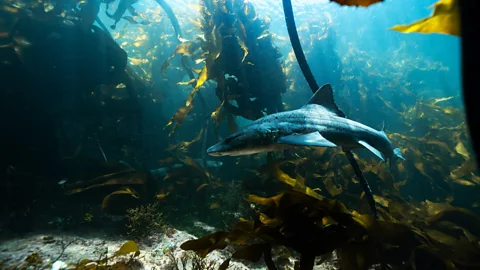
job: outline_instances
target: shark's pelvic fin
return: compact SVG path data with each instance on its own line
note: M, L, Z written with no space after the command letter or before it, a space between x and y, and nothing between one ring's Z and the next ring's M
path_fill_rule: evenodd
M370 145L367 142L360 140L357 142L369 150L373 153L383 161L385 161L385 160L381 152L374 148L374 147Z
M341 117L345 117L344 113L337 107L334 101L333 92L333 90L330 84L325 84L316 91L315 93L305 105L309 105L314 104L322 106L331 112Z
M277 141L277 143L293 145L304 146L328 147L337 147L337 145L323 137L319 132L311 132L313 133L303 134L294 134L286 136L280 137Z

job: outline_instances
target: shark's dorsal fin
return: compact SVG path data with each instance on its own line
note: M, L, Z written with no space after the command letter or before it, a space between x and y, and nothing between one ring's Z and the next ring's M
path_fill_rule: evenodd
M322 106L331 112L339 116L344 117L345 117L344 113L337 107L334 101L333 94L333 90L330 84L325 84L316 91L315 93L305 105L309 105L314 104Z

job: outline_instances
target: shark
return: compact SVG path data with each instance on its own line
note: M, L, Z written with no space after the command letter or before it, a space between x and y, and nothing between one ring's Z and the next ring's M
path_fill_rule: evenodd
M361 149L367 149L383 161L389 162L391 168L392 163L399 159L405 160L399 148L394 148L385 133L383 126L380 131L356 121L346 118L334 102L333 90L330 84L326 84L319 88L306 104L299 109L271 114L260 118L207 149L207 153L212 156L238 156L283 150L298 147L338 147L346 151Z

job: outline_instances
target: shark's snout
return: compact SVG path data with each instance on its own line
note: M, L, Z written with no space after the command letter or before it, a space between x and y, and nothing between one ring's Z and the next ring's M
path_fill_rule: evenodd
M207 154L209 154L211 156L224 156L225 154L229 149L229 147L222 142L220 142L212 146L207 149Z

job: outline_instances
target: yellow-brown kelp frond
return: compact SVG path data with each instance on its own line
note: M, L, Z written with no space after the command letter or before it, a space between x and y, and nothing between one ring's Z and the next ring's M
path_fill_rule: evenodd
M87 174L92 175L101 175L91 179L81 180L70 184L66 184L63 186L66 195L73 195L100 189L105 190L105 196L101 202L102 210L106 213L116 215L122 215L126 213L127 209L138 206L141 202L140 198L144 193L140 194L136 191L138 190L143 192L149 178L147 172L137 171L127 165L118 163L103 163L95 170Z
M140 255L140 251L136 242L130 240L123 244L114 254L110 256L107 254L102 254L103 257L97 260L85 259L81 260L78 264L73 265L73 269L78 270L96 270L119 269L131 269L136 265L137 259ZM121 259L119 260L113 260L115 259Z
M290 186L295 190L300 192L318 199L322 199L323 197L310 188L305 185L305 180L302 176L297 174L297 179L292 178L288 174L281 170L277 162L271 162L259 168L259 172L262 177L272 177L277 180L282 182Z
M201 129L193 140L189 141L182 141L175 145L171 145L167 147L166 151L174 152L172 153L175 155L184 155L188 152L188 148L194 143L198 141L199 141L203 134L203 129Z
M112 170L109 167L116 171L98 176L91 179L83 180L73 183L64 185L66 195L70 195L86 191L93 189L107 186L111 186L144 185L148 180L148 175L146 172L136 171L132 168L122 164L106 163L101 166L108 170Z
M188 56L192 56L195 52L197 50L200 48L200 43L196 43L192 41L188 41L181 43L176 47L174 52L167 58L162 66L161 71L165 71L168 67L170 64L170 59L177 55Z
M401 215L405 218L396 221L376 220L371 216L349 211L340 201L325 199L317 199L296 191L289 191L267 199L251 194L247 200L263 206L254 221L243 220L235 225L231 231L217 232L196 240L190 240L181 245L182 249L195 251L198 255L204 257L214 249L223 249L229 245L238 246L231 258L224 262L221 269L226 269L231 259L244 259L256 262L263 256L269 269L275 269L272 257L272 248L279 245L289 247L301 254L300 269L312 269L315 257L337 251L340 267L344 269L367 269L375 264L396 266L407 265L418 270L427 265L434 265L441 269L469 267L479 267L478 260L474 257L480 255L478 247L479 233L479 217L466 210L445 205L428 203L417 206L414 212L408 209L397 211L393 209L392 215ZM414 223L404 223L407 213L413 213ZM384 209L385 214L389 211Z
M185 118L193 108L194 104L193 101L195 94L199 91L201 86L208 80L217 78L219 74L218 73L212 73L212 68L215 62L220 55L222 51L223 38L220 32L221 24L215 24L214 21L216 21L215 16L220 16L218 13L222 6L222 2L213 2L211 3L206 3L200 8L202 20L200 27L203 32L203 36L204 40L200 39L199 43L188 42L178 45L175 51L167 60L162 68L163 71L168 67L169 59L177 54L182 54L186 56L192 56L195 51L200 48L204 52L200 55L206 55L202 61L206 61L198 76L194 85L194 87L190 92L184 105L178 109L174 116L170 120L165 127L165 128L176 122L169 134L170 136L180 126ZM200 60L198 58L193 60Z
M203 167L190 157L185 157L184 159L180 159L180 162L186 166L171 169L165 176L162 181L172 181L182 179L187 179L189 182L195 179L199 179L202 182L206 183L214 177L208 173Z
M409 25L396 25L389 29L405 33L410 33L415 32L428 34L431 33L439 33L457 36L461 36L460 29L460 15L457 0L440 0L433 5L434 9L433 14L429 17L415 22Z
M134 190L130 188L126 188L124 189L120 189L111 193L104 198L102 202L102 209L105 213L117 215L122 215L126 213L128 209L135 207L139 204L139 197L138 193Z

